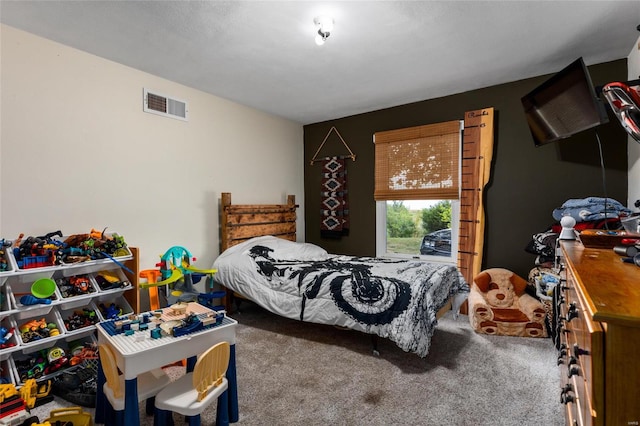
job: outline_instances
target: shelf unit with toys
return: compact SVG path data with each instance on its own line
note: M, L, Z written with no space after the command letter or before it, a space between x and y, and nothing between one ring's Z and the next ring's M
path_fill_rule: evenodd
M48 380L71 366L72 352L76 348L95 343L96 324L111 315L134 313L133 303L137 306L137 249L128 247L122 238L115 234L100 233L99 237L92 234L80 234L64 237L59 232L43 244L40 237L36 238L40 251L29 259L24 259L20 250L23 243L31 244L31 240L18 239L13 241L1 240L0 257L0 354L2 380L20 386L28 379ZM95 250L92 245L97 242L111 241L119 237L117 248L111 252ZM83 240L94 250L89 255L70 248L73 238ZM50 295L34 292L34 283L39 280L48 285ZM83 256L83 259L60 256L64 251L75 256ZM55 359L55 348L59 348L58 360Z

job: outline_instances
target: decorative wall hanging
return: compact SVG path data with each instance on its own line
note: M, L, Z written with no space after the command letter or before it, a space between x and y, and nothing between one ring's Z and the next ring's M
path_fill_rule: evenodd
M338 239L349 234L349 212L347 198L347 174L345 157L337 157L323 158L321 189L321 237Z
M316 151L313 157L310 162L310 165L313 166L315 161L321 161L316 157L326 142L331 133L334 132L336 133L345 147L346 147L350 154L348 157L355 161L357 156L353 153L348 145L334 126L333 125L326 135L324 139ZM340 157L341 158L345 158L348 156Z

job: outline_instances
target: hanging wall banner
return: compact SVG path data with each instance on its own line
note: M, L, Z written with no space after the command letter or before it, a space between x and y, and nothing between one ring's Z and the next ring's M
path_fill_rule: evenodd
M340 238L348 234L349 230L349 214L347 198L347 179L346 162L344 157L327 157L322 162L321 199L321 237L326 238Z

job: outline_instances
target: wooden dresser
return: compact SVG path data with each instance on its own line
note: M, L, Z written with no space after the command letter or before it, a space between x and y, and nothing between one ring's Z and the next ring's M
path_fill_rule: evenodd
M585 248L580 242L562 241L561 245L566 273L566 283L563 282L558 300L560 348L558 363L561 367L561 401L566 407L566 425L596 425L619 426L640 425L640 267L625 262L611 249L597 249Z

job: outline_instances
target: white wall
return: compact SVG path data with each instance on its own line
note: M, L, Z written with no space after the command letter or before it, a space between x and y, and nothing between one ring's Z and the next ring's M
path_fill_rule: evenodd
M219 205L221 192L231 192L234 203L286 203L286 194L294 194L298 205L298 239L304 241L303 136L302 125L166 80L3 25L1 30L0 238L15 239L20 232L35 236L60 229L65 234L83 233L106 227L123 235L129 244L141 249L140 268L152 268L166 250L175 245L185 246L198 260L194 263L201 268L209 267L219 252ZM142 112L142 94L145 87L188 102L190 119L186 122Z
M640 142L636 141L629 135L628 167L628 197L627 201L628 207L634 211L637 211L634 205L635 201L640 199ZM640 37L632 49L628 57L628 74L629 80L635 80L640 78Z

